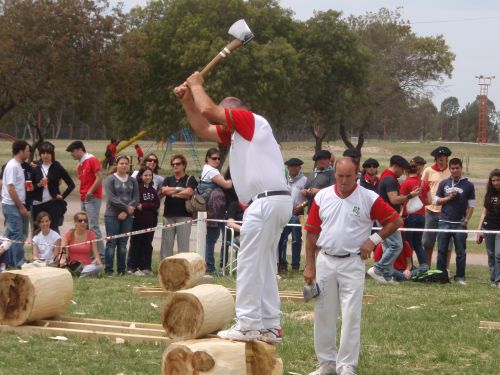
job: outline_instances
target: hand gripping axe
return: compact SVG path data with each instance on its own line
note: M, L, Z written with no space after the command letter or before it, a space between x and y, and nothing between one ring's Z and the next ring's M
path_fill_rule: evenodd
M244 19L241 19L232 24L232 25L228 31L229 34L235 38L235 39L228 44L206 65L200 73L203 77L210 71L221 61L225 58L233 51L241 46L246 44L254 38L254 35L247 24Z

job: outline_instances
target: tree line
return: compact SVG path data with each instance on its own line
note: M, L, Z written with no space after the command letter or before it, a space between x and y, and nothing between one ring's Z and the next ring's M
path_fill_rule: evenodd
M439 139L443 133L448 140L474 140L477 123L477 100L467 104L461 112L453 98L448 98L438 110L431 101L432 90L452 75L454 56L442 35L427 37L417 36L398 12L384 9L357 17L346 17L336 10L315 13L308 21L295 20L292 10L282 8L277 0L155 0L126 12L120 7L110 7L108 1L0 0L0 126L2 130L18 137L34 131L41 118L41 132L47 138L92 138L129 137L144 129L150 129L151 138L164 138L188 124L171 90L194 71L199 70L229 41L228 29L235 20L245 18L255 35L254 40L233 54L206 77L206 89L216 101L229 95L243 98L250 108L268 118L281 141L300 140L312 136L319 142L342 137L347 143L352 136L384 138L384 125L391 139ZM490 102L489 140L498 140L497 117L494 104Z

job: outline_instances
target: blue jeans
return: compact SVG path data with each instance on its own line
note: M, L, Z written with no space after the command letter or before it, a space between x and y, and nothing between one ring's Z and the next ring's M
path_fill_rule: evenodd
M408 242L414 251L416 255L419 262L420 267L424 267L428 269L427 258L422 244L422 240L423 232L404 231L404 237ZM423 229L425 225L425 217L422 215L414 215L412 214L407 217L404 222L405 228L410 228Z
M99 217L102 200L95 197L96 196L91 196L90 198L81 202L81 209L87 213L89 229L93 231L96 235L96 238L99 239L103 237L100 229L99 222ZM104 246L104 241L98 241L97 244L98 250L100 254L101 259L103 259L105 255Z
M500 282L500 236L493 234L485 234L484 237L486 247L488 256L488 262L490 273L490 281L498 283Z
M24 246L22 241L24 241L23 228L23 218L17 206L15 205L2 204L2 209L5 219L5 237L11 240L20 242L12 244L7 253L8 265L15 267L21 267L24 262Z
M377 274L382 275L386 278L390 278L393 274L393 264L400 254L402 252L403 246L402 236L400 231L395 231L392 235L388 237L382 242L383 248L383 254L380 260L374 264L374 268Z
M393 274L394 279L397 281L411 281L411 278L410 280L405 278L403 271L394 269ZM426 267L413 268L411 271L411 277L414 277L417 273L427 271L428 269L427 264Z
M302 244L302 228L298 226L286 226L283 231L280 238L278 246L278 258L279 266L286 269L288 265L286 252L287 250L287 244L290 233L292 234L292 268L298 269L300 265L300 260ZM288 224L300 224L299 217L292 214Z
M215 244L219 237L221 230L221 225L215 227L207 227L206 239L205 258L206 263L207 267L207 272L211 273L215 271L215 263L214 252Z
M466 243L467 233L451 233L439 232L437 237L438 245L437 269L447 273L446 264L447 254L449 250L450 239L452 238L455 245L456 259L456 279L465 279L466 257ZM459 223L449 223L440 221L438 225L438 229L467 229L465 226Z
M126 258L128 237L120 237L122 238L108 240L106 244L105 255L105 269L106 273L113 273L114 267L115 248L117 248L117 270L118 274L124 274L126 269ZM107 236L110 236L130 232L133 224L133 217L128 217L122 221L115 216L105 216L105 224Z

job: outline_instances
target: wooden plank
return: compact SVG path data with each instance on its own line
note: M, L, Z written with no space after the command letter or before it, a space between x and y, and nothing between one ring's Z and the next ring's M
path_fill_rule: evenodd
M165 296L167 292L166 292L160 287L134 287L133 291L141 295L146 297L161 296ZM281 300L297 302L303 302L303 293L295 291L281 291L279 292ZM371 302L375 300L375 296L371 295L363 295L363 302ZM236 293L236 290L229 288L229 290L234 297Z
M163 328L160 324L155 324L109 320L78 318L65 317L55 320L39 320L20 326L10 326L0 325L0 331L13 332L21 334L38 334L46 336L69 335L74 335L91 339L101 337L105 337L113 341L120 339L130 342L145 342L164 343L168 344L175 341L167 336Z
M490 321L480 321L479 328L481 329L496 330L500 330L500 322Z
M57 319L57 320L61 321L81 323L97 324L112 325L125 327L129 327L134 326L137 328L162 329L163 329L162 324L148 323L135 322L127 321L109 320L86 318L72 317L68 316L64 316Z

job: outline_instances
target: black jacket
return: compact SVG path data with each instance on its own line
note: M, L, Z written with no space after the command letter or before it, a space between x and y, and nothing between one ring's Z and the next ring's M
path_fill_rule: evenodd
M59 184L61 179L63 179L67 186L67 188L62 194L64 200L72 191L76 187L72 179L62 165L58 161L54 161L50 166L48 172L47 179L48 177L48 186L49 192L52 198L56 198L56 195L60 194ZM42 170L41 164L33 170L33 184L35 189L34 192L34 199L38 201L42 201L43 191L43 187L38 187L38 183L45 177Z

